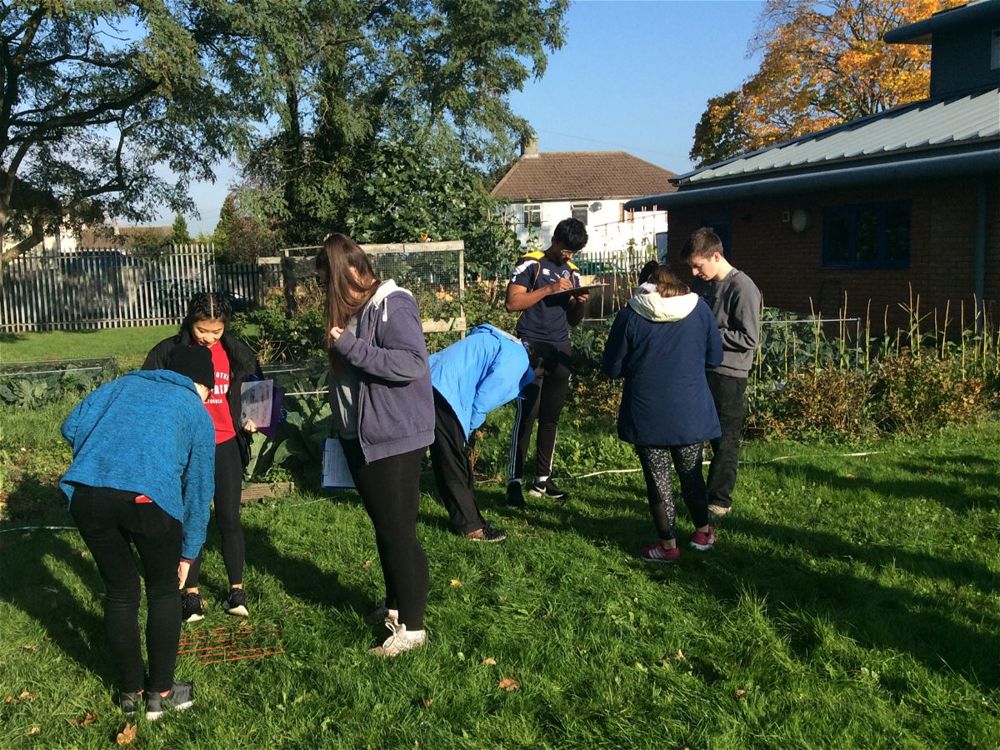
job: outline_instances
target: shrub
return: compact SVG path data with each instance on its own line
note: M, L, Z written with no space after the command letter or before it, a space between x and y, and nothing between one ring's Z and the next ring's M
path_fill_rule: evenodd
M821 369L817 371L793 372L785 380L758 381L748 390L749 416L746 427L750 434L797 438L808 437L836 437L849 440L870 437L876 432L868 404L871 387L870 378L861 371L853 370Z
M950 423L968 423L988 408L988 401L984 392L985 382L977 377L967 376L963 379L960 371L952 360L925 356L919 358L905 352L883 358L877 363L872 395L878 426L884 432L914 433L938 428Z

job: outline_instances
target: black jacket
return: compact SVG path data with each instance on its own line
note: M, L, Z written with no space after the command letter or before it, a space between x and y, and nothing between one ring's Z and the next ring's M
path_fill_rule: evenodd
M241 427L241 387L243 382L252 375L262 376L256 355L248 345L226 330L220 340L230 361L230 386L227 396L242 462L244 468L248 465L250 457L249 436ZM186 330L158 343L148 354L142 366L142 370L165 369L171 353L176 346L192 346L192 338Z

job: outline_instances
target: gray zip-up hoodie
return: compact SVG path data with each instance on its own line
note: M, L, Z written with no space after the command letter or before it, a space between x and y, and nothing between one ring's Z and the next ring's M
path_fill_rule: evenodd
M359 380L358 403L358 438L367 463L429 446L433 442L435 420L433 394L421 319L415 300L409 291L396 285L392 279L381 284L373 297L358 315L357 335L345 330L334 344L334 348L357 372Z
M714 314L722 337L723 353L723 362L714 372L736 378L747 378L753 364L754 352L760 340L761 295L755 283L744 273L734 268L722 280L707 282L696 279L692 287L708 304Z

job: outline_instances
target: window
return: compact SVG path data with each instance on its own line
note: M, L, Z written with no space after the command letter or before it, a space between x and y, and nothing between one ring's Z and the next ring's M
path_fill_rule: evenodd
M1000 69L1000 28L992 30L991 53L991 70L995 70Z
M731 228L731 222L728 217L720 216L704 218L704 216L701 221L701 226L712 229L719 238L723 247L723 254L727 260L732 261L733 257L732 251Z
M887 203L857 204L827 208L823 215L823 266L847 268L904 268L909 266L910 244L910 205L904 201Z
M541 227L541 208L539 204L525 204L523 211L523 225L526 227Z
M588 203L573 203L571 206L571 214L572 218L577 219L585 225L587 225L588 211Z

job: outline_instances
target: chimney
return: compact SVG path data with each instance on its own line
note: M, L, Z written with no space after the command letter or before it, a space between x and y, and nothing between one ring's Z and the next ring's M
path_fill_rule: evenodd
M522 140L521 147L521 154L522 158L537 158L539 154L538 148L539 144L538 138L533 138Z

